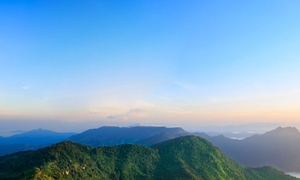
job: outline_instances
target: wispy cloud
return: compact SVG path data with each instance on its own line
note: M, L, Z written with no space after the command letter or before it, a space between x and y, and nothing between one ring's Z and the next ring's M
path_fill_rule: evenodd
M194 91L197 89L196 86L189 84L176 81L175 81L172 83L182 88L187 90Z
M26 90L30 88L27 86L22 86L22 89Z
M145 110L144 110L140 108L133 108L135 109L130 109L129 111L124 114L111 115L107 116L107 119L121 119L125 120L133 118L145 116L144 115Z
M144 110L140 108L134 108L136 109L131 109L126 113L127 115L130 114L138 114L143 112Z

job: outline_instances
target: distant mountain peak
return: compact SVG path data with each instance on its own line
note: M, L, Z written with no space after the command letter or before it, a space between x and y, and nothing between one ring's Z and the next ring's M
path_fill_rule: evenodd
M298 129L295 127L288 126L286 127L279 126L279 127L262 135L263 136L268 136L277 137L282 136L280 137L296 136L300 137L300 133Z
M27 132L51 132L49 131L53 132L53 131L45 129L39 128L38 129L34 129L30 131Z
M284 126L280 126L274 130L272 131L281 132L288 132L299 133L299 130L295 127L290 126L282 127Z
M288 126L280 126L277 128L275 129L280 129L291 130L295 130L299 132L297 128L296 127Z

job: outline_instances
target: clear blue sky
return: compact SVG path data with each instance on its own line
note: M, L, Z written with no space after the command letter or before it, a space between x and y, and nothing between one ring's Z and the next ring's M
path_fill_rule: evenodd
M0 121L27 120L77 122L95 121L104 124L128 125L136 123L176 125L233 124L256 122L297 123L300 119L300 2L296 0L202 1L198 0L182 1L171 0L167 1L156 0L146 1L72 1L62 0L40 1L2 1L0 3Z

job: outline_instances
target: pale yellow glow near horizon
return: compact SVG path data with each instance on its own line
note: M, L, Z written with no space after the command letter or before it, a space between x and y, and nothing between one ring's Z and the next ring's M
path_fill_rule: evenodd
M88 98L81 100L80 97L54 100L42 101L25 98L21 104L12 100L8 103L0 104L0 119L30 119L49 120L53 119L71 122L98 121L128 123L154 123L165 122L170 124L183 123L195 124L208 123L233 123L238 124L256 122L297 123L300 119L300 93L296 91L285 93L261 94L251 94L251 96L227 96L202 99L197 98L187 101L182 101L182 98L166 98L158 97L164 101L152 101L144 100L142 95L132 99L122 99L121 95L112 99L102 97Z
M12 112L12 114L6 113L0 113L1 119L38 119L43 120L48 119L62 120L70 122L75 121L73 122L90 121L97 121L108 120L108 122L110 117L114 121L126 122L131 123L138 122L142 123L145 122L149 123L153 122L157 123L162 121L168 123L179 123L186 122L190 124L195 123L207 123L208 120L212 123L222 123L226 122L231 123L235 123L243 124L241 123L262 122L276 122L281 123L292 122L297 123L300 118L300 111L297 109L253 109L255 110L241 109L235 111L231 109L229 110L224 109L222 110L214 110L200 111L168 110L163 111L158 109L139 109L130 109L126 111L119 112L113 111L111 113L91 112L84 111L82 112L75 112L71 111L67 112L55 112L50 114L44 113L36 113L32 114L19 112Z

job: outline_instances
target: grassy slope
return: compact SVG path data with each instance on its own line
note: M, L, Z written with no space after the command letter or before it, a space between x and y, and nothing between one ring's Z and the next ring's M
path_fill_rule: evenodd
M234 161L228 158L206 140L193 136L182 137L155 145L151 148L138 145L124 145L94 148L70 142L65 142L35 151L22 152L11 155L0 157L0 179L99 179L227 179L251 179L255 180L264 179L294 179L272 168L248 169L244 168Z

